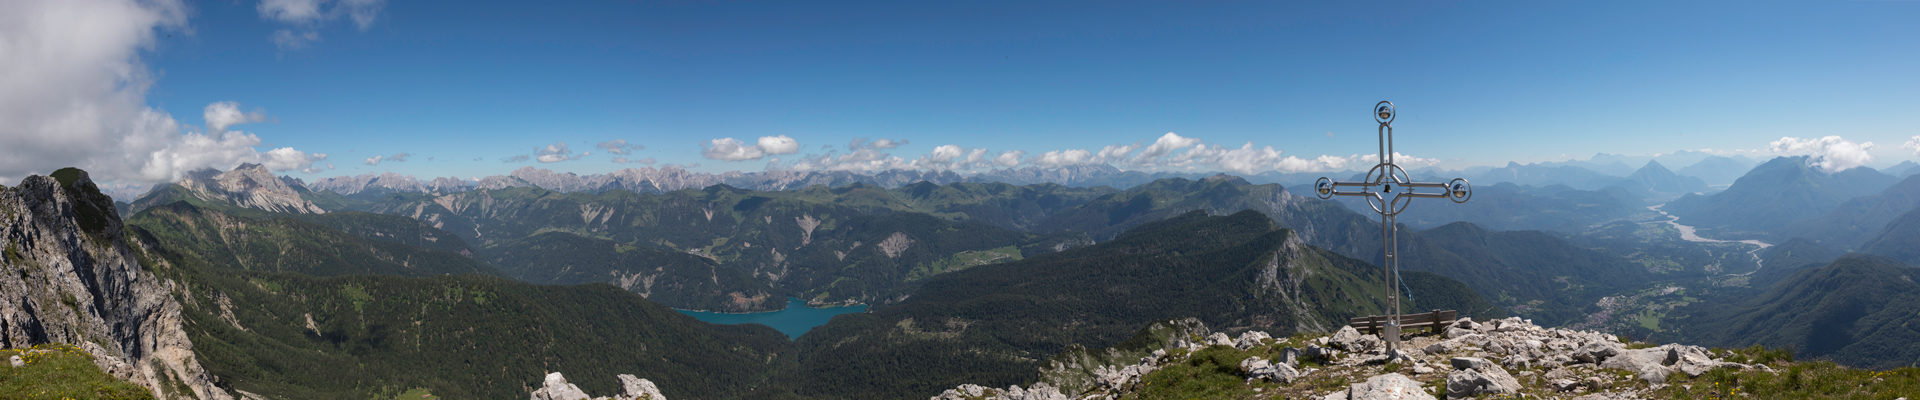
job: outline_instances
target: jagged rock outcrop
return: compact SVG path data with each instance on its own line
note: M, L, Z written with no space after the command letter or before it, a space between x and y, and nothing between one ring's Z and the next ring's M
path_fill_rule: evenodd
M42 343L66 343L87 351L102 370L114 376L152 389L158 398L232 399L200 365L182 325L181 306L171 294L176 288L173 282L160 279L140 265L122 232L122 223L111 199L100 192L83 171L68 168L47 176L29 176L17 187L0 189L0 237L5 237L5 252L0 254L0 347L24 347Z
M1235 338L1211 330L1191 319L1158 324L1148 330L1175 323L1181 328L1159 347L1133 364L1077 366L1097 371L1089 377L1063 373L1060 364L1041 371L1043 379L1022 390L1020 386L998 389L966 384L946 391L933 399L1115 399L1137 394L1157 373L1179 365L1218 361L1221 346L1250 355L1234 364L1214 366L1206 370L1237 374L1259 398L1364 399L1434 399L1443 389L1448 398L1506 398L1510 396L1597 399L1632 399L1656 397L1670 375L1698 376L1716 368L1755 368L1767 372L1770 367L1729 362L1701 347L1674 344L1632 349L1612 335L1597 332L1542 328L1518 317L1479 323L1463 317L1441 334L1417 333L1404 338L1401 350L1390 356L1376 337L1345 328L1327 336L1278 340L1264 332L1248 331ZM1343 388L1325 389L1325 382L1354 382ZM1039 391L1048 397L1031 397ZM1203 359L1194 354L1212 354Z
M530 400L666 400L665 396L653 382L626 374L616 375L622 385L622 394L610 397L592 397L566 380L562 373L554 372L545 375L542 387L530 393Z
M153 191L131 204L134 212L180 200L179 195L191 196L205 201L228 204L240 207L285 213L325 213L326 211L304 198L302 194L305 188L291 185L289 181L274 176L270 170L259 164L242 164L230 171L222 172L211 169L202 169L191 172L184 178L172 185L156 186ZM185 191L178 194L175 189Z
M1450 361L1455 371L1448 374L1446 382L1449 397L1467 397L1485 395L1513 394L1522 388L1520 383L1499 365L1484 359L1475 357L1455 357Z

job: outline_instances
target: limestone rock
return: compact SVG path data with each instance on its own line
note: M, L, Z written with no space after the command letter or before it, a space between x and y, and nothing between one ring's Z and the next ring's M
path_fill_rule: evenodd
M1456 357L1450 360L1456 371L1448 374L1447 383L1448 397L1466 397L1493 394L1509 394L1518 392L1521 387L1519 382L1500 366L1486 360L1472 357Z
M1282 350L1279 355L1273 362L1290 366L1299 366L1299 358L1303 357L1303 352L1296 348L1289 347Z
M1421 399L1432 400L1436 398L1425 391L1422 383L1397 373L1390 373L1371 377L1364 382L1351 385L1348 399L1359 400L1416 400Z
M542 388L533 391L530 395L530 400L589 400L589 396L575 385L568 383L562 373L554 372L545 376Z
M930 398L930 400L973 400L977 399L996 400L1070 400L1071 397L1063 393L1057 388L1045 382L1036 383L1030 388L1023 388L1019 385L1015 385L1003 390L971 384L964 384L955 389L949 389L937 396Z
M586 393L575 385L568 382L562 373L558 372L548 373L544 378L542 387L530 393L530 400L666 400L667 398L653 382L627 374L616 375L622 386L622 392L618 395L611 397L593 397Z
M11 367L23 367L25 364L22 358L18 355L13 355L9 357L9 363Z
M1322 347L1317 345L1309 345L1303 353L1307 358L1322 362L1328 362L1337 357L1340 352L1334 349L1326 347Z
M1216 332L1206 338L1206 345L1211 346L1232 346L1234 343L1230 336L1223 332Z
M1667 351L1657 348L1624 350L1617 355L1606 360L1599 365L1604 368L1612 368L1626 370L1634 373L1640 378L1650 383L1664 383L1672 370L1663 364Z
M667 400L666 396L662 393L654 383L648 380L638 378L633 375L625 374L616 375L620 381L623 389L622 394L616 397L617 400Z
M1362 340L1361 335L1356 329L1351 326L1344 326L1328 338L1328 343L1334 347L1346 351L1357 351L1355 347Z
M1255 380L1262 379L1283 384L1288 384L1302 375L1289 364L1274 364L1260 357L1251 357L1242 361L1239 366L1242 372L1246 375L1248 380Z
M1249 331L1244 333L1233 343L1234 347L1241 350L1245 350L1253 347L1262 345L1266 340L1271 339L1270 335L1264 332L1258 331Z

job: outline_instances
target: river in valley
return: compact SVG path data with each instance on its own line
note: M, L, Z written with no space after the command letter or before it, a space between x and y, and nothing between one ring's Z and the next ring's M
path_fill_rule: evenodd
M1678 217L1665 212L1661 208L1666 204L1662 204L1647 207L1650 210L1658 213L1668 220L1664 221L1680 232L1682 239L1690 242L1707 243L1742 243L1756 247L1748 252L1756 264L1756 270L1740 274L1730 274L1734 276L1746 276L1758 271L1764 265L1758 252L1772 246L1770 243L1752 239L1740 240L1726 240L1707 238L1698 235L1695 227L1678 223Z

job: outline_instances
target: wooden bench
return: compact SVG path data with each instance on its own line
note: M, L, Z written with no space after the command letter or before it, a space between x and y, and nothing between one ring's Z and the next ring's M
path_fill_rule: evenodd
M1432 328L1433 332L1439 332L1458 319L1456 311L1452 310L1434 310L1428 313L1401 315L1398 321L1403 333L1409 329L1425 327ZM1381 315L1367 316L1350 318L1350 325L1363 333L1379 334L1389 317Z

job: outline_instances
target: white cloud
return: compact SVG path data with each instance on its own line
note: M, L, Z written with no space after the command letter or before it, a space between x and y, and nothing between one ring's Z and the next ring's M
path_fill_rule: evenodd
M764 136L759 138L757 144L761 151L766 154L771 155L791 154L798 151L799 145L796 140L785 135L777 136Z
M327 23L344 17L350 19L360 32L371 28L385 4L385 0L261 0L256 9L261 18L282 23L286 26L276 30L269 39L283 50L299 49L321 40L319 30Z
M210 133L216 134L223 133L231 126L247 123L261 122L266 120L266 115L261 111L245 112L240 111L238 102L223 101L210 104L203 109L203 118Z
M1181 136L1173 132L1168 132L1157 139L1155 142L1140 153L1136 160L1140 162L1146 162L1151 160L1171 153L1172 151L1194 146L1200 144L1201 140L1197 138L1190 138Z
M74 165L88 170L95 179L107 184L146 184L174 180L197 168L229 169L241 163L254 162L284 170L313 168L313 163L301 161L323 157L312 153L298 158L294 149L259 152L260 137L231 129L236 124L257 120L232 103L237 116L225 114L225 105L211 105L218 131L193 132L169 114L147 106L145 99L154 78L139 53L152 48L161 31L187 30L187 7L178 0L17 0L8 2L0 16L0 122L0 176L22 176Z
M759 159L766 155L756 146L745 146L740 140L732 138L716 138L707 143L703 144L703 157L710 159L724 161L737 161Z
M942 145L936 147L929 153L910 163L911 168L942 170L963 170L984 167L991 167L991 161L986 158L987 148L968 149L955 145Z
M1025 151L1015 150L1006 151L997 156L993 159L993 163L996 165L1007 168L1011 168L1017 166L1021 163L1021 159L1025 156Z
M371 166L375 166L379 164L384 161L384 156L380 155L374 155L376 156L369 157L364 160L364 164Z
M615 157L610 160L614 163L627 164L651 165L656 163L656 159L652 158L631 159L626 157Z
M755 145L749 146L736 138L717 138L702 144L704 158L723 161L733 161L756 160L769 155L791 154L798 151L799 145L795 139L784 135L777 136L766 136L760 137Z
M515 163L524 162L529 160L533 157L525 154L521 154L503 158L500 160L504 163Z
M629 144L625 139L616 139L600 143L596 147L604 150L610 154L619 155L627 155L636 150L643 150L645 146L634 144Z
M871 142L871 146L877 149L890 149L909 143L905 140L897 140L882 138L883 139L878 139Z
M1911 151L1917 156L1920 156L1920 135L1917 135L1910 138L1910 140L1903 144L1901 148Z
M961 147L954 145L942 145L937 147L926 157L930 161L942 163L949 163L958 158L962 157L965 152Z
M1119 161L1125 159L1127 155L1135 150L1139 147L1137 143L1130 145L1111 145L1103 147L1101 151L1096 154L1097 158L1101 160Z
M1061 150L1049 151L1037 156L1032 161L1036 164L1043 166L1058 166L1088 164L1093 162L1093 153L1083 149L1070 149L1066 150Z
M572 152L564 141L560 141L542 148L538 148L533 158L542 163L551 163L574 160L590 155L592 152L583 152L577 155Z
M327 169L331 169L331 164L326 168L321 168L317 165L328 157L325 153L306 153L290 147L281 147L269 151L265 153L261 164L271 170L279 171L290 170L299 170L306 173L314 173Z
M1769 150L1777 155L1792 156L1808 156L1811 164L1827 172L1836 172L1864 165L1872 161L1872 156L1868 151L1875 145L1870 142L1857 143L1846 140L1839 136L1826 136L1816 139L1807 139L1792 137L1784 137L1769 144Z

